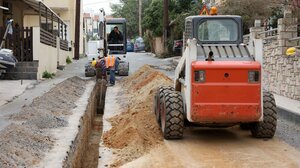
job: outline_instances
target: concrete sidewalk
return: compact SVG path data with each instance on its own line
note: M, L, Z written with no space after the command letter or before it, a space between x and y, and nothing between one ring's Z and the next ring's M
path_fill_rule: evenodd
M276 103L277 107L281 110L278 110L278 114L285 119L289 120L297 124L300 124L300 101L295 100L282 96L274 94L274 96Z
M37 84L37 81L35 80L22 80L24 81L18 80L0 80L0 106L1 106L12 101L19 96L24 93L26 89L34 87L35 84Z

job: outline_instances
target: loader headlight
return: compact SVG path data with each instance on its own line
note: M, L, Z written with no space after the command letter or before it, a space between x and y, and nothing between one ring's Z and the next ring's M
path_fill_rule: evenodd
M206 77L205 72L204 70L199 70L194 72L195 74L195 82L199 82L202 83L206 81Z
M260 81L260 75L259 71L249 71L248 74L248 82L251 83L256 83Z

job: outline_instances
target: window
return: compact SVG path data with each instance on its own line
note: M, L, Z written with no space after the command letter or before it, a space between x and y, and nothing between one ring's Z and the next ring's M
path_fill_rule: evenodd
M198 28L197 37L199 41L209 42L210 40L211 42L218 41L226 41L230 42L231 41L233 42L238 40L238 25L234 20L230 19L216 19L212 20L206 20L199 23Z

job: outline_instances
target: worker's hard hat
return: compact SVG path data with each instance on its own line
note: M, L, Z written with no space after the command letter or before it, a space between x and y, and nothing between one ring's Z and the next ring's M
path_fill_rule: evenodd
M291 47L287 49L286 54L288 56L293 56L291 57L298 55L299 54L296 48L295 47Z
M218 11L217 7L213 6L214 7L211 7L210 11L210 15L217 15Z

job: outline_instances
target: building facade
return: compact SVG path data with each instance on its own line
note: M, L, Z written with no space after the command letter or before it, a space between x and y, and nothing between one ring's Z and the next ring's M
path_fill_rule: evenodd
M75 30L76 2L75 0L43 0L44 3L50 8L59 16L63 19L66 23L68 27L67 32L68 30L68 36L67 38L69 42L69 46L72 47L73 54L74 56L74 48L75 34ZM83 41L84 43L83 36L83 4L81 1L81 5L80 24L80 54L83 54Z
M76 6L74 0L46 0L42 1L32 0L0 0L0 4L9 8L9 11L4 10L0 10L0 36L3 37L6 27L6 21L9 19L13 19L13 33L9 39L6 39L4 47L13 50L14 54L17 58L19 62L16 68L5 74L11 74L10 78L17 79L39 79L43 77L43 72L56 73L58 67L66 65L66 59L74 57L75 25L75 16ZM81 16L80 33L80 53L83 53L83 20ZM22 67L26 67L25 69L20 68Z

